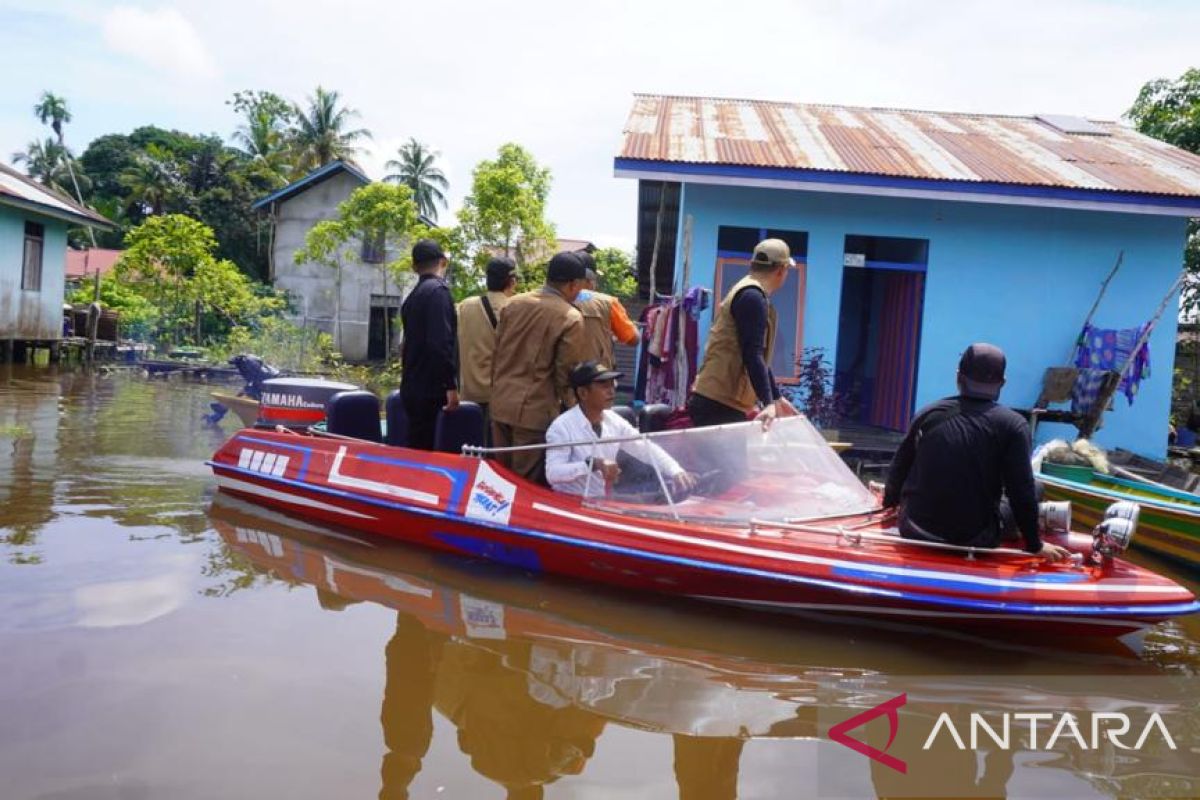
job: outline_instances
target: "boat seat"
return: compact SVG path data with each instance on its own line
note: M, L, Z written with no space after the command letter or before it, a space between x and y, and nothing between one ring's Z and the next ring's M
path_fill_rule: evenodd
M485 446L484 410L476 403L464 400L454 412L439 411L435 428L434 451L460 454L464 445Z
M407 415L403 403L400 390L396 388L387 397L385 403L386 423L386 434L385 443L391 446L402 447L408 447L408 424Z
M616 405L611 409L620 416L633 427L638 428L638 417L637 413L631 406L625 405Z
M648 404L642 410L639 428L644 432L656 432L664 430L667 422L673 411L669 404Z
M380 405L378 397L371 392L363 390L339 391L326 402L326 429L331 433L378 443L382 441L380 421Z

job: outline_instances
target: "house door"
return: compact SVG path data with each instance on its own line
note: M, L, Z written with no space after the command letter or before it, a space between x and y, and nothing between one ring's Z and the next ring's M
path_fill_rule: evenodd
M847 237L848 241L843 278L838 340L835 388L845 404L843 417L856 422L897 431L906 431L914 410L924 292L926 243L922 240L881 240L893 243L912 243L907 247L879 247L879 240L868 237ZM878 257L882 249L889 259Z
M399 329L399 309L402 299L397 296L387 296L372 294L368 332L368 341L367 358L371 361L383 361L395 352L401 333ZM390 346L388 341L390 335Z

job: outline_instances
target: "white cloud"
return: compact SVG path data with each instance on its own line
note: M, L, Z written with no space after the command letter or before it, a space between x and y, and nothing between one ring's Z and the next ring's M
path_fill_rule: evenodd
M215 62L193 25L177 9L165 7L149 10L125 6L117 6L103 16L102 29L104 42L115 51L140 61L151 67L170 71L190 79L209 79L218 75Z

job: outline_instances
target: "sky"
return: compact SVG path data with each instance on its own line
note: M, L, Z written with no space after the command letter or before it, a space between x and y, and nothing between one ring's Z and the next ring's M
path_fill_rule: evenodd
M94 137L150 124L229 138L239 123L226 102L237 89L268 89L300 103L318 85L338 90L375 137L360 163L376 179L400 144L412 136L438 151L451 186L449 222L469 187L472 167L510 140L527 147L555 176L547 213L561 236L632 249L635 240L636 182L613 177L613 163L634 93L661 93L1002 114L1058 113L1118 120L1147 80L1177 76L1200 63L1194 44L1200 25L1200 3L1177 0L907 0L792 0L662 0L570 2L445 0L426 3L368 0L230 0L118 2L75 0L0 0L0 156L6 160L45 132L31 112L43 89L66 96L74 115L66 140L77 153Z

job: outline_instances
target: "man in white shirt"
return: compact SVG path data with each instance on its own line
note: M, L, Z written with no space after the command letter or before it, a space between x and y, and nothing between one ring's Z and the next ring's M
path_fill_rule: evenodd
M546 432L546 478L554 490L566 493L591 496L603 495L620 477L621 469L618 465L618 455L631 457L652 470L656 468L674 492L686 492L695 487L695 478L687 472L665 451L647 439L632 439L628 441L592 444L598 440L639 436L639 431L611 409L615 396L616 380L623 375L595 361L587 361L575 366L568 377L578 402L574 407L557 417ZM658 490L656 478L650 489Z

